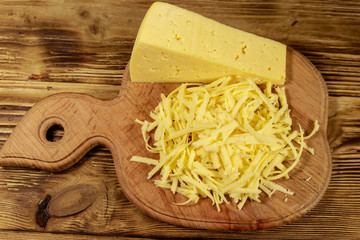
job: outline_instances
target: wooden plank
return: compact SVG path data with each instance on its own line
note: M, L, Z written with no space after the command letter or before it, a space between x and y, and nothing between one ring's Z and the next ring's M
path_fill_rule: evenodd
M111 236L102 236L74 234L49 233L37 232L12 231L0 231L0 240L9 240L7 239L16 240L22 240L24 239L31 240L47 239L58 240L111 240L115 239L119 240L134 240L145 239L143 238L128 237L118 236L115 237ZM146 238L147 240L151 240L150 238Z
M179 228L153 220L142 213L127 200L118 185L110 152L102 147L93 150L71 170L55 174L34 170L14 168L0 168L0 229L13 231L9 237L15 238L17 231L21 237L31 231L45 238L53 237L50 233L57 232L66 239L76 233L144 237L199 238L310 239L319 238L344 239L357 238L360 234L360 215L359 152L356 143L359 138L359 58L360 34L358 30L360 9L359 1L265 1L221 1L213 0L187 1L168 1L235 27L280 41L293 47L309 58L322 73L328 85L330 97L328 135L333 152L333 174L328 190L319 205L299 220L280 228L252 233L219 232ZM58 90L88 93L103 99L109 99L116 95L125 66L129 59L138 27L151 1L70 1L65 3L61 1L2 1L0 8L0 142L5 142L14 127L29 108L42 98ZM38 202L48 194L56 194L71 185L89 184L102 191L106 185L106 194L100 191L98 198L92 206L83 212L66 218L50 219L45 230L35 224L35 214ZM16 91L9 88L14 81L21 83ZM107 202L107 208L103 207L102 202Z

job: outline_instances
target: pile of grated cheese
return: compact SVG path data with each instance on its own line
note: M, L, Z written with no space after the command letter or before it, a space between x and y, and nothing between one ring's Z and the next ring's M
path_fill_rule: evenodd
M157 186L170 189L172 193L180 193L189 199L182 203L174 203L180 205L199 201L200 197L211 199L219 212L221 203L228 203L232 200L240 210L248 199L259 202L259 194L263 191L270 197L276 190L292 196L293 192L275 183L274 179L289 178L289 172L296 166L304 149L314 154L314 150L306 145L304 140L309 138L318 130L319 126L317 120L312 132L308 136L304 136L304 132L299 124L299 130L292 130L292 121L285 93L285 88L275 87L269 82L262 91L251 79L234 76L227 76L206 85L183 84L167 96L162 95L162 100L151 114L152 122L135 120L140 124L146 147L149 152L159 154L159 160L134 155L130 160L156 166L148 174L148 179L152 178L156 173L160 172L160 178L153 181ZM153 142L150 146L150 133L153 133Z

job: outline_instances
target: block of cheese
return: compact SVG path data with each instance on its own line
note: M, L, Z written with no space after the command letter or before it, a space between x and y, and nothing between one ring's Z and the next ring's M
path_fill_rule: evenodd
M286 52L286 45L276 41L262 37L230 27L195 13L167 3L155 2L148 11L141 24L134 46L130 62L130 74L133 82L210 82L221 77L229 75L241 75L247 77L257 78L256 83L263 83L269 81L275 84L284 84L285 78Z

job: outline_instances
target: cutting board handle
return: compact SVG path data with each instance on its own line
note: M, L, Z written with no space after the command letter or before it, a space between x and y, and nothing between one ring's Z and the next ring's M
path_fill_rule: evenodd
M111 129L111 123L113 108L115 107L120 108L117 104L119 97L111 101L102 101L84 94L62 93L53 95L42 100L33 107L22 119L16 127L10 137L5 144L0 154L0 165L5 166L18 166L36 168L51 171L60 171L70 167L77 162L92 148L98 145L104 145L111 149L115 149L112 139L107 134ZM62 126L64 133L61 139L57 141L52 141L47 138L48 133L53 126Z
M43 99L32 107L20 121L1 150L0 155L0 166L15 166L35 168L50 171L60 171L69 168L77 162L91 149L99 145L104 145L112 152L115 164L119 164L121 158L127 159L131 151L145 149L142 145L136 144L133 148L129 148L129 139L135 139L139 133L135 121L136 116L143 119L148 113L141 110L143 106L154 108L160 100L160 93L153 94L154 88L162 91L167 89L160 84L149 84L131 83L129 69L127 64L118 96L114 99L109 101L103 101L85 94L71 93L63 93L55 94ZM57 141L50 140L46 137L53 126L59 126L63 129L64 133L61 139ZM153 96L149 100L148 96ZM175 86L170 85L171 89Z

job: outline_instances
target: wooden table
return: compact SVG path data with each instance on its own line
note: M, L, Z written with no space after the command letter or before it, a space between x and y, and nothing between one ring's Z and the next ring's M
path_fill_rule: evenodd
M100 147L93 149L77 164L69 170L57 173L21 168L0 168L0 239L66 239L203 238L306 239L360 239L360 1L256 1L186 0L181 1L168 1L237 28L277 40L292 47L307 56L323 75L329 91L329 116L328 139L332 150L333 170L331 181L327 191L318 205L300 219L279 228L247 233L233 232L222 232L181 228L157 221L145 215L126 199L118 183L111 154L107 149ZM104 100L116 97L120 88L123 73L130 56L136 35L142 19L152 1L98 0L74 1L58 0L46 1L0 0L0 142L2 147L18 122L31 107L42 98L58 92L74 92L85 93ZM38 225L35 218L39 202L48 195L55 196L70 187L85 185L95 196L90 206L83 211L66 217L50 218L45 228ZM56 130L53 137L61 137L61 131Z

